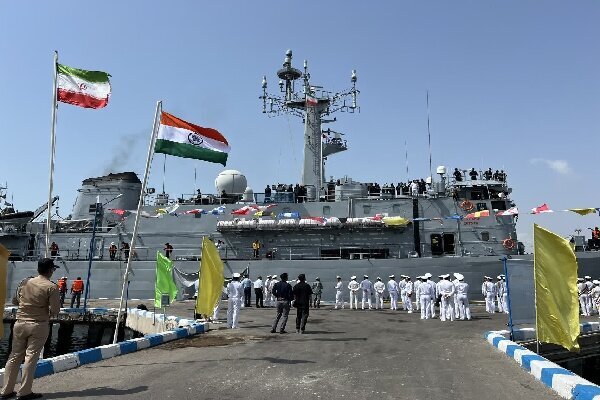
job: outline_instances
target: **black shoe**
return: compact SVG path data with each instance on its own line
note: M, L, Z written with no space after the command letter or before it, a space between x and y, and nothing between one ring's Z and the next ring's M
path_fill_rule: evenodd
M282 330L278 333L283 334L285 334L288 333L284 330Z
M16 396L16 392L13 391L13 392L1 395L0 398L3 399L8 399L12 398Z
M43 394L39 393L33 393L32 391L32 393L22 396L17 397L17 400L23 400L38 399L43 397Z
M276 330L271 330L270 333L276 333Z
M301 329L300 334L304 334L305 332L306 331L302 330Z
M298 333L300 333L300 329L296 329L296 333L300 334Z

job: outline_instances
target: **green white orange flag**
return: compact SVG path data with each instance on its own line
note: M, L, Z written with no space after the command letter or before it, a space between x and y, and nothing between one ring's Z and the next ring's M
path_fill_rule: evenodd
M111 87L108 73L100 71L91 71L74 68L59 64L57 64L57 100L66 103L86 108L91 108L96 109L105 107L108 103L111 92Z
M185 121L166 112L162 112L160 122L155 148L155 153L162 153L180 157L202 160L221 164L225 167L230 148L229 144L223 135L215 129L202 127Z

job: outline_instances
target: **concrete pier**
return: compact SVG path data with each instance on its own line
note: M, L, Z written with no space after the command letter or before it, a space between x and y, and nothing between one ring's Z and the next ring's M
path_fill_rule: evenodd
M482 338L482 332L504 328L507 321L504 314L489 315L479 306L473 306L474 321L442 322L438 320L421 321L418 313L394 312L390 311L334 310L330 307L311 309L306 335L295 334L295 309L291 311L286 334L269 334L274 309L241 309L240 330L223 329L226 324L213 324L207 334L189 339L184 339L36 380L33 390L47 394L48 398L74 399L89 396L99 399L111 399L118 395L131 399L164 398L181 399L282 399L355 399L362 398L395 399L401 398L414 399L555 399L559 397L505 356L494 350ZM171 314L185 316L193 314L193 302L175 304L167 311Z

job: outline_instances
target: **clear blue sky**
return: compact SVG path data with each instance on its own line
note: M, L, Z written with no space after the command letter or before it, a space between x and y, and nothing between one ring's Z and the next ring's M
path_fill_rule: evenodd
M300 180L302 153L302 122L296 117L268 118L261 113L260 82L265 73L273 90L286 48L292 48L296 67L308 59L313 82L334 91L348 88L351 68L358 71L360 115L340 115L331 128L345 133L351 150L329 158L326 175L348 175L359 181L397 182L405 179L404 140L408 143L411 178L428 177L425 92L429 89L434 165L505 168L514 191L513 197L522 212L547 201L551 208L600 207L598 180L598 131L600 116L600 4L591 0L572 3L553 1L488 1L368 2L335 1L294 3L293 7L283 2L193 2L107 1L97 4L58 2L0 2L0 88L1 135L0 182L6 182L19 210L37 208L47 197L53 49L59 50L60 62L74 67L107 71L112 75L113 94L108 108L90 111L61 103L58 111L56 181L62 216L68 216L81 180L104 173L131 170L142 174L155 103L163 99L164 109L190 121L219 129L233 146L227 167L241 170L256 192L267 184ZM171 194L191 193L194 187L194 166L198 171L198 186L206 193L214 191L214 178L223 169L218 165L184 159L167 159L166 188ZM517 227L521 239L529 243L533 220L566 236L576 228L600 225L597 217L560 213L534 217L522 214ZM162 186L162 154L155 159L150 186Z

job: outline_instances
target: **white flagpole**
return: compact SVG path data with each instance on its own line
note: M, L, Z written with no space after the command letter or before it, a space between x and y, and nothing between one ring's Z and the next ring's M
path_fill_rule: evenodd
M135 243L137 235L141 211L143 204L150 168L154 152L154 145L162 103L161 101L158 101L156 107L153 123L152 131L148 150L147 159L143 181L138 204L136 217L135 219L131 242L130 249L128 256L126 269L123 280L122 292L118 312L116 325L113 339L113 343L117 343L119 324L121 318L124 299L128 276L130 272L133 255L135 251Z
M58 52L55 50L54 59L54 65L53 90L52 113L51 140L50 170L49 181L49 190L47 208L46 234L45 239L45 257L49 257L51 222L52 199L54 166L55 162L55 141L56 143L55 134L56 120L57 98L57 74Z

